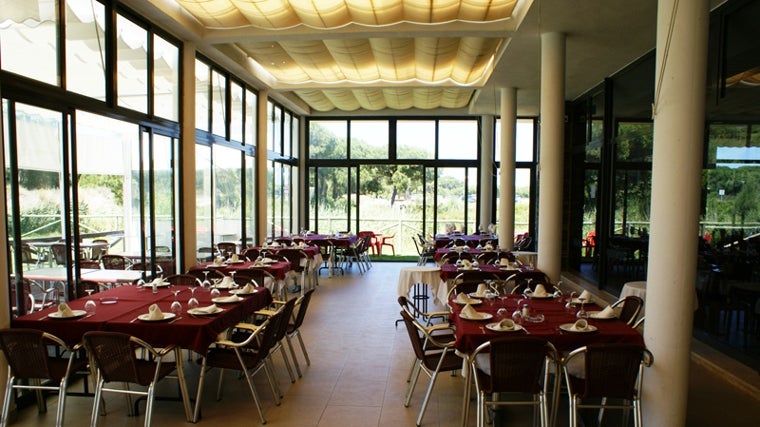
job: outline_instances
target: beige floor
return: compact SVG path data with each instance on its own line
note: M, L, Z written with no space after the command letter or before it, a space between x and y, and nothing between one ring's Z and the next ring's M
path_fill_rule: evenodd
M395 328L399 310L396 301L396 287L399 268L410 264L391 263L377 264L362 277L355 269L349 274L328 279L323 275L302 331L311 357L311 367L305 367L301 354L299 358L304 376L291 385L280 357L276 358L279 381L284 393L281 406L275 406L262 378L257 378L258 389L263 399L267 425L274 427L311 427L414 426L427 380L422 376L409 409L402 406L407 384L405 380L413 356L402 324ZM760 402L749 397L713 373L693 363L687 426L755 426L760 412ZM231 375L225 377L223 399L215 401L215 373L205 385L202 425L258 425L259 421L244 382ZM459 426L463 379L459 376L442 375L437 384L423 422L424 426ZM99 420L100 425L117 426L141 426L144 417L127 417L123 397L112 397L107 400L108 415ZM180 402L157 401L154 408L153 425L165 427L185 425ZM83 426L88 424L92 398L73 396L67 399L66 426ZM26 408L10 420L13 426L53 426L55 402L50 398L48 414L38 414L35 407ZM528 413L510 410L508 426L530 425ZM190 392L195 395L198 368L192 364L188 374ZM566 409L560 409L559 425L566 425ZM174 392L174 384L168 383L161 388L168 393ZM560 406L567 407L564 398Z

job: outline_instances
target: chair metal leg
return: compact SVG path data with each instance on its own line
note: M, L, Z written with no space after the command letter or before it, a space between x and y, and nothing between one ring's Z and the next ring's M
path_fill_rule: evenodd
M302 377L302 373L300 369L299 363L296 356L293 344L292 343L290 335L286 335L285 337L291 356L298 377L300 378Z

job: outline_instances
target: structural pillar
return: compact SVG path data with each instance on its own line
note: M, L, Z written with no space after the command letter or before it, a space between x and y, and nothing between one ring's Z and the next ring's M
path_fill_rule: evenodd
M256 178L257 187L256 192L260 201L257 205L256 228L258 241L254 240L254 242L261 243L268 236L269 232L267 225L267 210L268 204L266 203L268 166L267 156L268 144L268 91L264 90L258 91L257 122L256 165L257 180Z
M182 207L179 214L181 236L175 233L175 237L180 243L183 263L179 265L179 271L186 271L190 266L194 266L197 262L196 197L196 143L195 139L196 119L196 79L195 70L196 46L192 43L184 43L182 58L182 81L181 85L182 95L182 112L180 133L182 170L180 188Z
M494 146L494 116L490 115L484 115L481 119L481 158L480 193L478 198L480 210L478 225L486 231L488 225L492 222L493 200Z
M565 96L565 34L555 32L541 34L540 145L538 171L538 182L539 186L537 247L538 253L538 268L545 272L554 282L559 280L561 269L563 180Z
M709 14L708 0L681 2L677 0L658 0L655 82L655 97L653 105L654 130L650 234L647 286L647 317L644 336L646 345L654 355L654 365L645 371L643 397L644 425L685 426L686 418L696 272L705 110L705 92Z
M499 180L499 211L498 224L499 246L502 250L512 250L514 245L515 199L515 174L517 106L516 97L516 87L501 88L501 100L500 104L501 114L501 132Z

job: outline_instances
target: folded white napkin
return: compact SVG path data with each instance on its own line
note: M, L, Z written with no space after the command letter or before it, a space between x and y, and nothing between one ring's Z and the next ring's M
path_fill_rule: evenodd
M74 315L73 311L70 308L66 303L60 303L58 306L58 312L60 317L73 317Z
M255 292L255 288L251 283L247 283L244 287L240 289L239 293L250 293Z
M153 286L159 286L168 285L168 282L165 282L162 276L161 275L160 277L153 279L150 285Z
M163 313L160 309L157 304L154 303L149 307L148 320L160 320L164 318L164 314Z
M238 254L232 254L230 260L233 262L237 262L239 261L239 257Z
M499 263L502 266L509 266L510 264L510 262L508 258L500 258Z
M455 297L455 302L462 304L470 304L476 302L480 301L474 298L470 298L466 293L462 292L461 292Z
M216 304L212 304L212 305L204 307L199 307L194 310L198 312L209 314L217 312L217 308Z
M602 310L598 312L596 316L600 318L611 318L616 317L616 315L613 308L612 307L608 305Z
M215 300L220 303L227 303L238 302L243 300L244 299L236 295L228 295L230 296L225 296L216 298Z
M213 264L217 266L221 266L223 265L223 261L221 257L217 257L216 259L215 257Z
M578 319L573 326L573 329L580 331L584 331L588 328L588 324L587 320L583 319Z
M592 301L592 297L591 293L586 290L585 290L579 295L578 299L586 302L590 302Z
M486 244L484 248L484 249L488 251L493 250L493 246L490 244Z
M224 276L220 283L219 282L219 286L224 287L230 287L234 286L235 283L232 277L230 276Z
M487 291L487 285L484 283L482 283L478 285L476 293L478 294L476 295L485 295L485 294Z
M472 268L472 264L471 261L467 260L462 260L462 268L467 269L468 269Z
M547 293L546 289L543 284L537 284L532 294L535 296L542 297L547 295Z
M470 304L467 304L462 308L461 313L464 317L475 318L479 316L479 312L473 308Z
M511 319L502 319L498 324L498 328L502 330L512 330L515 328L515 324L513 320Z

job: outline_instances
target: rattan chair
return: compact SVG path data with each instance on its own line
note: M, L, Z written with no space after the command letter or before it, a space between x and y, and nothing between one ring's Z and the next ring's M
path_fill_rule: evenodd
M643 368L652 365L653 355L643 346L633 344L613 343L608 344L593 344L574 350L567 355L562 365L569 398L569 426L578 426L578 409L587 408L599 408L598 421L600 426L605 409L617 409L625 411L625 417L631 409L634 417L634 426L642 426L642 416L640 402ZM576 358L586 358L582 363L577 363ZM629 425L625 421L622 425Z
M443 342L432 335L418 322L402 309L400 313L404 321L416 358L412 376L403 406L408 407L421 370L431 378L416 421L417 426L421 425L429 401L438 375L442 372L449 372L461 369L464 360L454 352L454 341Z
M267 362L269 351L276 342L276 334L281 321L286 321L279 311L259 325L243 323L236 325L234 331L230 331L228 338L219 340L212 345L202 359L193 419L196 423L200 414L200 407L202 400L203 385L206 371L211 368L220 368L219 383L217 390L217 400L221 399L222 389L222 372L226 369L240 371L246 380L262 424L266 423L261 402L253 382L253 375L263 369L267 377L275 404L280 405L279 392L276 388L273 373Z
M17 390L35 390L40 414L46 412L46 404L42 391L57 391L59 395L58 400L55 426L59 427L63 425L67 386L70 373L87 369L87 359L78 357L77 352L79 344L71 347L55 336L42 331L33 329L11 328L0 330L0 347L9 366L2 409L0 413L0 427L6 427L12 398ZM49 346L55 347L56 351L50 351ZM43 383L42 380L50 380L50 383Z
M101 256L101 262L104 269L119 270L126 270L130 268L133 262L128 258L121 255L107 254Z
M179 347L172 345L160 349L155 349L145 341L127 334L116 332L92 331L84 333L83 342L96 369L97 375L95 394L90 425L96 427L101 406L102 392L110 392L127 395L130 411L132 411L131 396L146 396L146 405L144 426L150 427L156 382L168 377L176 370L176 377L179 382L181 396L187 421L191 421L190 403L183 373ZM125 384L125 388L107 387L111 383L137 384L148 389L144 391L129 389ZM164 358L173 354L173 361L164 363Z
M496 338L480 345L470 356L470 371L473 375L477 397L477 406L476 425L480 427L486 424L487 406L525 405L534 406L540 421L540 425L545 427L551 425L548 400L549 392L549 372L557 372L558 353L553 345L543 338L522 335L520 336ZM530 399L516 400L511 396L530 395ZM556 378L552 390L556 393Z
M644 303L643 299L635 295L629 295L612 303L611 307L614 308L620 307L619 319L632 326L636 321L643 307Z

